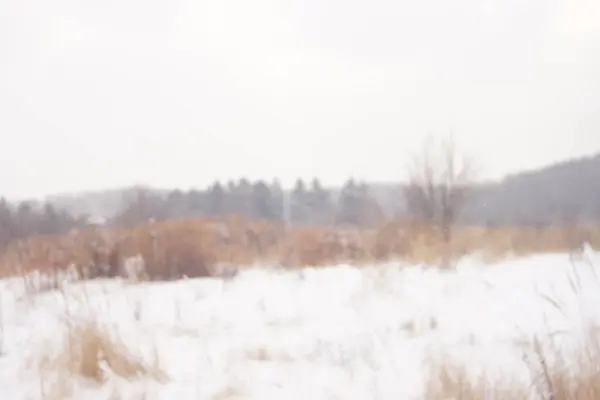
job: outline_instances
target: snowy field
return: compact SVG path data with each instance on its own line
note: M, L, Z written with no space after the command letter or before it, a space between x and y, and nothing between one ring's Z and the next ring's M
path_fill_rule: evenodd
M131 283L115 280L65 284L55 290L32 290L23 277L1 281L2 307L0 374L0 398L9 400L42 399L180 399L396 399L452 398L452 394L432 394L443 366L457 366L461 371L461 379L484 380L490 386L506 384L529 388L531 399L538 395L543 369L539 361L542 353L551 369L560 360L575 361L591 329L600 324L600 288L593 265L600 267L600 254L587 250L584 260L571 261L567 254L549 254L505 261L483 267L474 259L463 259L454 272L442 272L434 268L389 264L360 269L342 265L327 268L286 271L268 268L247 270L231 280L202 279L165 283Z

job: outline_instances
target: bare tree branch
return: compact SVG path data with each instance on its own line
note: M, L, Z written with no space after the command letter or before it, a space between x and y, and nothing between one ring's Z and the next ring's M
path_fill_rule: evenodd
M439 150L431 137L427 138L424 143L421 156L413 158L409 168L409 180L404 192L409 215L415 219L439 231L444 242L449 243L452 239L452 231L460 215L467 203L470 186L475 176L473 163L470 159L460 154L452 134L446 140L442 141Z

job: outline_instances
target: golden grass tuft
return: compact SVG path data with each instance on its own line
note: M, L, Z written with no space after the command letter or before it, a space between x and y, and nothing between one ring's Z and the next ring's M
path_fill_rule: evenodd
M469 375L464 366L447 359L430 362L424 398L428 400L443 400L447 399L466 400L485 400L489 399L510 400L536 399L545 400L600 400L600 331L596 328L589 328L583 346L568 357L549 342L543 350L537 339L527 344L523 351L523 359L533 382L529 385L514 381L491 379L484 373L476 379ZM552 362L549 361L551 355Z
M110 374L129 381L143 378L150 379L160 382L166 382L169 378L167 374L160 366L157 355L149 363L135 355L121 342L113 338L109 331L92 320L79 323L67 323L67 329L65 341L65 348L58 354L45 353L38 361L38 366L42 372L58 373L60 380L72 381L77 378L84 378L100 384L104 383Z

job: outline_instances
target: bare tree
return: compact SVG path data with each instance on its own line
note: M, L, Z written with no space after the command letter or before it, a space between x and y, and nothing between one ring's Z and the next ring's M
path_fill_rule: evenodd
M470 159L459 153L452 134L437 146L432 137L428 137L425 141L420 155L413 157L409 166L409 181L405 187L404 192L408 214L413 218L440 233L443 242L447 244L451 242L454 227L467 202L469 189L475 176L473 165Z

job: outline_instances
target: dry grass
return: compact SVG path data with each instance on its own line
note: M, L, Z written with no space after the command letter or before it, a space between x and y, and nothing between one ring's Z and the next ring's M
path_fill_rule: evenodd
M52 347L44 348L42 353L37 355L35 360L30 360L30 367L39 369L41 378L40 385L43 398L53 399L68 398L73 395L77 379L83 379L102 385L112 377L131 381L141 379L149 379L163 383L169 380L167 373L161 368L158 356L155 354L152 360L148 361L135 354L124 344L115 338L114 334L91 319L76 323L72 322L66 323L66 335L64 342L64 348L57 352L52 352Z
M483 373L476 379L469 375L464 366L458 365L446 360L432 363L430 370L424 398L428 400L442 400L446 399L467 400L485 400L489 399L508 400L538 399L543 400L600 400L600 340L596 333L584 347L581 352L568 359L558 353L554 353L555 359L553 363L549 363L546 356L547 352L543 352L537 342L530 343L526 352L536 355L531 358L524 357L532 379L532 384L528 385L514 381L499 381Z
M519 385L509 384L490 384L488 378L485 374L475 379L468 375L464 367L447 362L439 362L432 365L429 372L429 378L425 389L424 400L522 400L530 398L530 390L526 387L519 387Z
M35 278L29 288L28 284L29 276L23 276L25 300L32 300L47 291L54 290L54 294L61 297L64 309L56 315L58 324L55 328L48 326L50 335L44 343L40 343L26 360L27 370L39 372L41 398L52 400L72 398L78 393L77 388L82 380L100 385L114 379L130 381L143 379L161 383L167 382L170 378L161 365L157 349L145 357L140 353L136 353L120 339L117 329L100 323L90 300L90 295L85 286L70 286L63 276L56 275L50 281L52 288L39 284ZM83 312L75 314L70 311L76 309ZM34 274L38 279L40 274Z
M464 365L457 364L448 360L434 361L430 363L429 377L424 397L429 400L445 399L478 400L489 399L516 400L529 399L552 400L600 400L600 327L594 324L588 323L584 325L583 336L579 342L576 350L559 346L561 335L568 332L555 332L549 335L543 343L540 339L527 340L515 344L516 348L522 350L523 360L531 378L531 385L511 381L499 382L483 374L476 379L469 375ZM579 268L583 267L573 264L573 276L568 276L568 284L575 295L580 295L583 289ZM550 297L540 293L540 298L550 306L568 318L566 311L560 303ZM600 291L600 279L594 274L593 283ZM590 261L587 266L593 271L595 267Z
M149 277L153 279L166 279L210 275L217 264L247 265L257 262L270 263L291 267L327 265L342 262L360 264L401 259L416 262L435 262L441 259L456 259L463 255L476 252L487 261L494 261L509 255L571 251L586 241L596 248L600 248L600 230L594 227L546 228L498 228L464 227L455 230L452 243L443 243L433 230L409 221L390 221L375 229L360 229L345 227L286 227L280 222L252 221L237 217L221 219L195 219L154 223L128 230L88 230L61 237L39 237L11 244L0 256L0 274L12 275L38 269L44 271L61 268L70 264L77 265L86 277L123 275L123 260L139 254L144 258ZM102 266L111 266L106 270L100 271Z
M450 246L440 243L430 230L400 222L390 223L377 230L366 231L307 228L292 229L282 236L282 225L233 219L222 222L208 221L181 221L150 225L129 231L83 232L80 236L68 237L37 238L19 246L21 251L29 245L28 259L41 263L53 243L60 244L62 261L92 263L94 256L107 263L116 253L119 258L141 254L146 261L148 273L157 278L165 279L182 274L190 276L208 273L212 265L219 262L242 263L259 259L270 260L291 266L328 264L340 260L350 260L360 263L397 257L415 260L435 260L443 250L459 255L477 251L492 260L509 254L528 254L538 252L570 251L586 241L598 248L600 233L592 228L500 229L465 228L457 231ZM584 345L574 360L559 356L557 348L542 348L538 342L528 343L525 352L535 355L526 362L532 377L536 377L533 385L493 380L484 374L473 379L464 367L447 360L432 363L425 395L425 400L444 399L502 399L585 400L600 399L600 329L590 328ZM77 322L67 317L65 324L65 348L59 353L44 353L35 361L43 376L53 375L59 378L41 383L44 398L66 398L73 391L72 382L78 377L102 384L111 376L127 380L144 378L163 382L169 379L156 356L149 361L137 356L108 329L101 326L91 318ZM549 304L561 311L561 305L548 299ZM574 291L580 290L580 285L572 280L571 285ZM265 354L258 352L256 358L264 358ZM549 353L553 355L551 363L547 362ZM4 260L15 253L4 254Z
M74 324L68 333L67 351L56 359L50 361L50 365L53 369L62 367L71 375L86 378L101 383L105 380L107 371L123 379L132 380L142 377L149 378L159 381L167 381L167 376L158 364L158 359L156 355L151 363L144 362L133 354L124 344L112 338L109 332L93 322L86 322L81 324Z

